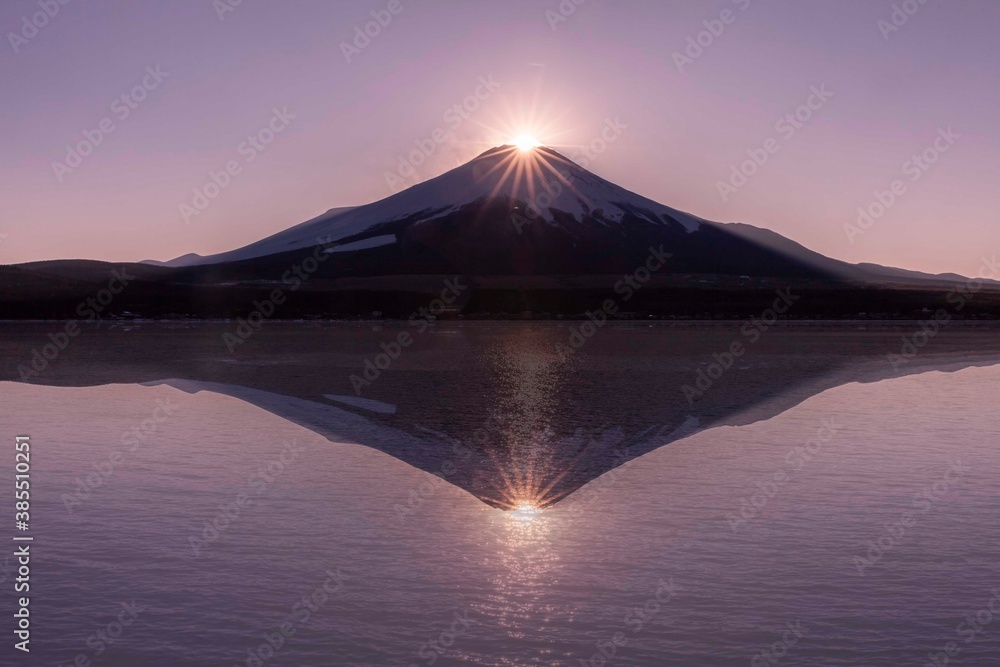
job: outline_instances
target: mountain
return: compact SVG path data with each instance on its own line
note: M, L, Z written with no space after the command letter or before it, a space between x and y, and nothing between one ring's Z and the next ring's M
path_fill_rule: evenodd
M158 266L171 268L198 264L204 257L196 253L189 253L169 261L145 260L139 262L140 264Z
M190 253L166 262L158 262L149 259L145 263L174 267L193 266L238 261L311 247L317 244L310 231L318 225L329 226L338 217L354 209L354 207L333 208L319 216L249 245L232 251L206 256Z
M122 263L115 263L92 260L56 260L32 262L18 265L18 268L38 274L70 280L74 280L97 284L103 282L107 282L111 271L127 269L128 274L138 279L153 280L169 276L170 272L161 266L140 264Z
M331 317L383 313L403 317L426 304L447 278L460 276L472 286L456 307L468 316L528 312L569 315L583 313L618 293L622 278L650 269L641 294L629 303L629 313L679 317L740 317L760 313L779 288L813 289L813 298L794 312L798 317L925 317L928 309L949 308L948 293L968 280L952 274L935 276L874 265L855 265L826 257L774 232L745 224L712 222L653 201L603 179L551 149L540 147L526 151L503 145L437 177L371 204L335 209L244 247L211 256L190 254L167 261L128 265L136 279L113 307L150 316L232 317L247 313L249 305L280 288L296 292L281 317ZM25 273L0 275L0 317L69 316L72 298L62 291L59 302L33 302L29 309L22 294ZM89 285L120 265L77 260L25 264L20 268ZM1000 292L995 300L977 299L982 310L955 313L961 316L1000 316ZM290 273L308 266L308 276L291 281Z
M336 261L323 267L325 276L440 274L540 276L612 274L632 271L644 264L652 248L662 248L673 256L664 273L790 276L825 280L852 274L850 267L800 248L798 254L769 246L749 234L673 209L610 183L544 146L525 153L507 145L489 150L464 165L378 202L347 209L337 209L240 249L184 262L190 267L225 264L229 267L213 269L218 279L246 277L246 269L259 270L263 258L281 256L281 263L291 264L295 253L310 252L322 240L337 247L325 251L336 255Z
M211 256L186 255L167 262L166 266L189 267L228 264L230 269L212 271L219 277L244 278L262 265L261 258L279 256L286 265L297 252L310 252L322 241L337 261L323 269L329 277L457 273L474 275L540 276L609 274L633 270L644 263L650 248L662 248L672 256L662 275L679 274L785 277L881 284L888 282L946 283L966 280L958 275L935 276L874 265L854 265L821 255L771 231L745 224L712 222L669 207L610 183L546 146L526 152L505 145L485 152L468 163L382 200L364 206L338 208L242 248Z
M521 235L540 236L525 227L536 224L546 226L577 243L586 243L589 237L613 234L624 237L630 224L640 221L648 225L675 227L689 233L697 230L703 221L630 192L596 176L551 149L541 147L525 153L509 145L489 150L462 166L382 200L364 206L333 209L324 214L245 247L222 254L188 260L183 264L200 265L245 260L283 252L312 248L321 237L342 245L341 251L360 250L395 243L401 239L432 240L439 230L452 227L467 218L473 221L476 233L487 231L493 238ZM468 230L449 229L453 233L469 237ZM354 245L368 239L379 239L370 245ZM527 211L534 201L537 217ZM557 194L547 200L539 197L550 192Z

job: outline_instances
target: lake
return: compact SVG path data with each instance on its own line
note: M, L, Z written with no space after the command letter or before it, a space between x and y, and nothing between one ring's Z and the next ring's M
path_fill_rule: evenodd
M64 323L0 324L0 434L12 455L15 435L31 438L31 650L33 664L132 666L221 665L887 665L994 664L1000 652L1000 412L1000 340L996 326L959 323L922 338L917 323L801 323L748 331L739 323L609 324L574 345L581 322L439 323L423 332L403 322L271 323L234 347L225 323L137 323L86 326L54 355L44 349ZM12 554L0 574L8 590L17 574Z

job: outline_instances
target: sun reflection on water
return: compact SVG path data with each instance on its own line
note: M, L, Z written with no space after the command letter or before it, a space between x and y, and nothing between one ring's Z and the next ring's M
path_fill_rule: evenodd
M487 558L486 566L491 570L490 590L472 605L477 614L488 618L513 641L522 641L550 629L559 617L559 610L549 602L551 585L563 563L559 537L560 511L542 510L530 501L520 501L510 510L498 510L492 515L493 519L485 529L495 547ZM497 660L497 665L511 666L524 664L513 658L509 660Z
M518 503L514 509L509 511L509 516L518 521L532 521L540 515L542 510L530 502L525 501Z

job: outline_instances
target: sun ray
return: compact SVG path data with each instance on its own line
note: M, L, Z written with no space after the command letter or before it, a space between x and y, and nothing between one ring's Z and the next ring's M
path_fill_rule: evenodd
M534 180L531 173L531 162L527 159L521 159L518 170L518 178L524 180L529 201L533 201L534 195Z
M578 196L590 208L592 208L592 204L589 198L575 186L573 182L568 179L560 172L551 165L544 157L540 162L543 167L548 170L566 186L570 190Z
M489 177L495 172L506 166L504 173L500 177L490 194L491 198L496 196L501 190L506 183L512 171L518 168L519 161L513 153L497 163L484 177ZM514 191L516 195L517 180L515 174Z

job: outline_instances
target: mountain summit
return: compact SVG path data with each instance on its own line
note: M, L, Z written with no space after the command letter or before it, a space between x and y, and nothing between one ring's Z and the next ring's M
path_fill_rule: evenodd
M342 252L368 249L397 242L407 228L414 236L472 212L490 212L492 226L508 226L508 230L494 229L493 234L522 233L526 225L534 223L547 224L572 239L588 236L587 227L594 224L623 232L628 221L664 226L679 226L688 232L695 232L704 221L628 191L597 176L550 148L540 146L524 151L510 144L487 150L466 164L379 201L359 207L334 209L318 217L237 250L207 257L187 256L167 262L169 266L199 265L238 261L315 246L319 237L342 245Z
M673 276L672 286L762 285L773 279L819 285L954 284L966 280L954 275L936 276L871 264L855 265L828 258L772 231L746 224L711 222L648 199L604 179L549 147L504 145L490 149L461 166L372 204L336 209L244 247L212 256L187 255L164 264L169 267L213 267L208 275L215 281L270 277L320 246L337 261L323 263L320 278L463 274L469 276L548 277L609 275L632 272L644 263L652 248L672 256L658 275ZM207 275L191 273L180 277L200 281Z
M662 247L674 257L666 273L777 276L818 279L851 273L848 265L825 258L777 235L748 226L713 223L656 202L603 179L550 148L542 146L524 150L509 144L488 150L466 164L379 201L362 206L336 209L237 250L205 257L189 256L171 261L168 266L196 266L253 262L268 257L310 252L321 240L337 259L332 276L460 273L468 275L567 275L610 274L630 270L642 264L650 249Z

